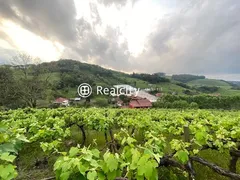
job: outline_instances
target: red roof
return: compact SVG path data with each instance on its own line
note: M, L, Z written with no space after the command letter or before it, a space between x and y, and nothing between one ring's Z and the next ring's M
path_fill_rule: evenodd
M60 97L61 98L57 98L54 103L60 103L60 104L64 102L64 101L68 101L68 99Z
M147 108L152 107L152 103L147 99L134 99L130 101L129 106L131 108Z
M162 93L158 93L154 96L161 97L162 95Z

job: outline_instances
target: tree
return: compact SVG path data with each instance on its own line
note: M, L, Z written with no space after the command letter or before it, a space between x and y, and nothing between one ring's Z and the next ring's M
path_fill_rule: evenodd
M98 98L94 99L96 100L95 104L99 107L106 107L110 104L108 104L108 99L103 97L104 98Z
M21 53L23 52L19 53L15 56L12 57L12 61L11 61L13 66L18 69L20 69L23 73L26 78L27 76L29 71L29 67L34 64L36 65L41 63L41 60L40 59L35 57L35 58L25 53Z
M190 105L190 108L193 109L198 109L199 107L197 103L196 102L192 102Z
M13 71L8 67L1 67L0 70L0 106L7 107L13 107L13 104L16 103L17 99L16 98L17 93L16 88L16 84L13 75Z
M22 100L25 104L25 106L32 107L36 107L38 98L39 99L43 98L47 88L49 84L48 80L50 76L46 76L46 79L39 75L44 74L45 70L39 67L37 67L38 63L41 62L39 58L35 58L27 54L21 53L17 54L19 55L13 57L12 59L13 59L12 63L13 63L17 74L18 74L16 82L16 86L18 93L18 98Z
M120 94L119 99L123 101L124 104L128 104L129 103L131 99L127 96L123 95L121 95Z
M186 74L181 74L179 75L173 75L172 78L173 80L183 82L181 83L186 83L190 81L201 79L205 79L205 76L201 76Z

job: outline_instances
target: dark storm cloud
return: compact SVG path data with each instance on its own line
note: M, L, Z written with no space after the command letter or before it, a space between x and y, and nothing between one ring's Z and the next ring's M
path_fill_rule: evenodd
M67 43L75 40L76 35L76 31L75 27L76 21L75 19L76 15L76 11L75 6L73 0L0 0L0 16L6 19L11 20L25 28L45 38L59 41L62 43Z
M175 13L170 14L159 19L156 29L147 38L144 51L136 57L131 56L128 49L128 43L126 40L119 44L119 38L122 34L120 29L109 27L105 28L105 34L98 34L95 28L103 26L97 3L89 2L92 21L88 22L84 19L76 20L76 10L73 0L0 0L0 18L11 20L28 30L49 40L56 40L65 46L65 51L62 58L72 58L95 63L120 70L130 71L156 72L161 71L169 73L208 73L212 74L217 73L240 73L240 18L240 1L234 0L200 0L196 1L192 0L184 0L180 3L174 0L169 0L167 5L172 6L176 5ZM108 6L115 5L119 8L123 7L129 2L135 3L137 0L98 0L98 2ZM0 38L13 45L14 44L4 33L0 32Z
M128 57L125 52L127 49L126 41L123 45L117 43L118 37L109 34L110 29L115 32L115 30L109 27L106 37L98 35L95 31L95 25L101 25L101 19L98 10L97 5L93 3L89 3L91 12L91 17L93 21L92 25L83 19L76 20L76 9L73 0L23 0L16 1L12 0L7 1L3 0L0 0L0 15L6 19L11 20L32 32L44 38L52 40L56 40L63 44L66 48L66 52L62 56L74 57L86 61L93 59L97 63L101 65L106 65L110 67L118 68L120 64L124 65L123 61L127 61Z
M178 13L174 14L169 17L160 20L157 30L149 36L148 42L146 46L147 50L140 56L141 64L144 64L144 58L146 58L154 64L152 71L160 70L175 73L240 73L240 23L240 1L230 0L224 0L220 1L214 0L210 1L202 0L195 3L191 2L182 10Z
M102 36L97 34L88 22L83 19L79 19L77 28L78 30L78 41L73 48L69 49L65 53L64 57L66 57L74 51L75 57L80 57L84 60L92 60L94 63L113 68L121 70L126 70L129 64L129 57L130 55L128 51L128 45L126 41L122 43L118 43L118 38L121 34L119 29L114 29L110 27L107 27L106 32L106 36Z

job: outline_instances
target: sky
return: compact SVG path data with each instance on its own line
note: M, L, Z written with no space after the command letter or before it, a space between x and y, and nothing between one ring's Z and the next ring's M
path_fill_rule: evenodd
M156 72L164 72L168 74L180 74L187 73L191 74L208 75L206 77L229 80L240 80L240 0L50 0L0 0L0 64L7 63L11 63L11 58L19 52L24 52L47 62L62 59L72 59L99 65L108 68L130 73L135 72L153 73Z

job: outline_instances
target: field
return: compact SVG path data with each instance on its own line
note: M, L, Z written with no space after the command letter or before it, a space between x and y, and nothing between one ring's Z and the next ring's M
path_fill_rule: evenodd
M211 79L200 79L196 80L188 82L189 85L196 86L216 86L221 87L225 86L223 87L228 87L230 86L227 82L219 80Z
M233 90L231 85L228 83L224 81L212 79L198 79L200 80L196 80L188 82L187 84L194 87L207 86L213 87L211 86L219 87L219 90L214 93L218 93L223 96L240 96L240 90Z
M240 113L236 111L187 110L185 111L148 109L144 110L124 109L103 109L93 108L87 109L69 108L61 109L22 109L0 112L0 135L1 139L0 146L0 175L1 179L58 179L62 180L69 179L114 179L118 177L130 179L188 179L189 177L201 180L206 179L227 179L232 178L239 179L240 163L232 160L238 158L239 152L240 126L239 121Z
M225 87L220 87L218 91L216 92L219 93L223 96L240 96L240 90L236 90L230 89L232 88L227 86Z

